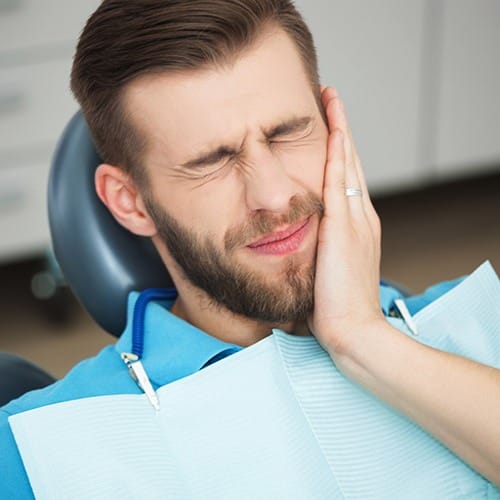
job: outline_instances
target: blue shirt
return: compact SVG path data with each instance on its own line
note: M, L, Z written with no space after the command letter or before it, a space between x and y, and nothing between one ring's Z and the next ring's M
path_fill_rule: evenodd
M127 368L119 355L123 352L132 352L133 310L139 294L131 293L129 299L127 325L125 331L115 345L104 348L96 357L88 359L78 364L61 380L46 388L31 392L12 402L0 409L0 498L32 499L33 494L20 456L7 419L11 415L46 405L87 397L116 394L138 393L142 392L130 376ZM154 387L162 386L189 375L218 360L223 358L241 349L237 346L223 342L207 334L172 314L168 310L170 303L150 302L147 307L145 319L143 365ZM461 279L435 285L421 295L406 299L407 306L412 314L457 284ZM380 286L381 304L385 314L391 313L393 301L398 298L402 298L402 294L394 288L386 286Z

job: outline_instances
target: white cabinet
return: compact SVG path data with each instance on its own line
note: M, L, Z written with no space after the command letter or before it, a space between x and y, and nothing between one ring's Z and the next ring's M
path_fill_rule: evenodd
M53 144L54 139L58 137L71 115L77 108L69 89L70 60L60 58L42 62L14 67L0 68L0 135L2 144L0 150L19 150L37 144Z
M21 258L37 250L42 251L48 244L48 232L46 210L46 194L47 170L40 164L26 163L0 169L0 257Z
M473 172L474 165L477 172L488 169L500 169L500 0L444 0L442 15L440 79L436 90L438 95L436 114L436 145L434 162L439 177L448 178L462 172Z
M98 4L98 0L73 1L63 0L0 0L0 262L42 253L50 246L47 212L46 189L51 157L58 139L64 127L77 108L69 89L69 79L72 57L78 36L87 18Z
M0 0L0 29L1 51L20 51L20 49L28 50L34 47L40 48L44 46L44 52L56 49L63 45L72 47L83 27L86 20L100 2L95 0Z

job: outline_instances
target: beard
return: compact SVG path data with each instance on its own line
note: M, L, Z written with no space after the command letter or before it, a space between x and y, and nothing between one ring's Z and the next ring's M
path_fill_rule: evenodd
M280 215L258 211L242 226L231 228L225 235L223 249L214 244L215 239L209 235L202 235L187 228L169 214L150 196L144 196L145 205L158 231L158 235L177 264L179 269L190 283L205 292L214 303L245 317L274 324L301 321L305 321L314 308L314 285L315 261L299 265L293 255L285 257L285 266L273 282L264 274L237 261L234 252L281 226L295 223L317 214L321 217L323 212L322 200L312 192L301 196L297 195L291 198L288 212Z

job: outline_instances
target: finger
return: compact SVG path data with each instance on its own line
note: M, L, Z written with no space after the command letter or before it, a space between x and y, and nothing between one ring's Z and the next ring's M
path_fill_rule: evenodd
M325 111L326 112L328 105L329 102L333 99L339 96L335 88L331 87L324 87L321 96L322 103ZM330 130L328 131L333 131L333 127L328 129Z
M352 132L349 126L344 106L339 107L339 113L334 118L335 126L338 126L346 135L347 141L348 141L357 174L358 186L363 192L362 200L365 212L375 235L380 234L380 221L371 201L364 174L359 156L357 153L352 136Z
M371 204L370 198L366 182L366 180L358 153L355 147L351 129L348 122L345 107L341 104L338 115L335 118L336 125L345 133L348 141L348 146L351 152L359 181L359 186L361 190L362 188L365 205L366 206Z
M371 201L365 177L361 163L355 147L351 130L347 118L344 106L342 104L338 109L338 114L334 117L335 125L339 127L344 133L346 137L346 141L351 151L351 157L353 158L355 169L357 173L358 186L362 191L362 203L371 228L372 232L376 239L380 240L380 235L381 231L379 218ZM346 180L348 184L351 180Z
M356 149L354 140L353 139L352 131L349 124L345 110L345 105L344 107L343 101L340 108L340 112L336 118L336 124L346 135L349 142L349 146L352 150L352 154L357 163L361 164L358 153Z
M362 189L361 181L358 175L357 160L354 147L345 115L344 107L342 102L339 97L336 107L335 105L335 117L339 116L343 118L335 124L343 131L345 139L344 143L346 162L346 188ZM363 210L363 202L362 197L357 196L349 197L352 202L350 205L354 211L354 213L358 216L362 214L359 209Z
M358 172L360 164L359 156L356 150L353 139L352 134L347 118L344 106L339 97L340 104L335 108L335 117L334 115L335 126L342 130L346 137L346 147L347 151L348 159L352 159L352 164L356 171L358 181L364 181L364 176L362 175L360 176ZM361 188L363 186L359 185L357 186Z
M338 129L334 129L328 138L327 153L327 158L325 170L323 189L324 213L326 217L331 216L342 217L347 214L348 208L345 192L345 158L344 137L343 132Z
M324 97L326 104L326 111L329 129L334 130L339 123L345 127L342 131L342 126L338 127L343 133L344 156L345 160L345 186L351 188L360 188L361 182L358 176L356 165L356 159L353 154L353 150L350 139L346 134L346 119L342 120L343 110L341 101L337 93L329 89L324 92ZM358 197L349 197L349 204L352 215L359 220L366 217L362 200ZM346 197L346 191L342 195Z

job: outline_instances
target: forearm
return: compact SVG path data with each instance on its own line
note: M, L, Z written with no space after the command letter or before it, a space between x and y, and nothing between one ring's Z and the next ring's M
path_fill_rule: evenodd
M500 484L500 370L480 364L459 356L437 350L419 343L403 334L383 320L355 335L349 336L349 345L331 354L337 366L349 377L420 425L493 483Z

